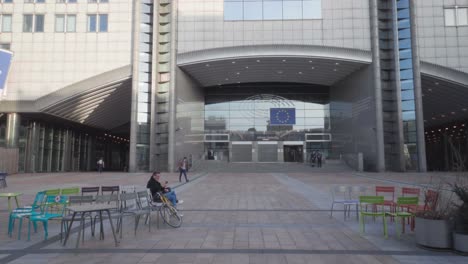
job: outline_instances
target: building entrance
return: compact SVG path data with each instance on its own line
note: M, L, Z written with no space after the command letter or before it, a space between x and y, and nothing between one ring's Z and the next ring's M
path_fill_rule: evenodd
M297 145L285 145L284 148L284 162L303 162L303 146Z

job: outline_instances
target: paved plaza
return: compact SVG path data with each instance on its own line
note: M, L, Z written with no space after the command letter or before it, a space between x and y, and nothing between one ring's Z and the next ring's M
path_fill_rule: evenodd
M99 240L99 236L92 237L87 227L84 241L76 250L75 245L78 232L74 230L67 245L62 247L59 236L60 226L59 221L50 223L49 239L44 242L42 225L38 225L38 232L32 234L31 241L27 241L27 221L23 224L21 241L17 239L17 225L12 238L7 236L8 207L5 198L0 202L0 263L160 263L295 263L468 263L468 258L445 251L429 251L416 246L413 233L408 232L397 239L393 223L389 224L389 239L382 237L381 221L367 221L366 234L360 234L358 223L354 214L345 220L342 211L336 211L330 219L331 188L336 185L360 185L369 187L370 195L375 185L391 185L398 186L427 184L438 174L356 173L339 164L329 165L319 169L300 164L230 164L211 162L198 167L197 171L189 173L190 182L179 184L177 174L164 173L163 178L168 180L184 203L180 207L183 214L183 225L175 229L162 224L157 229L157 218L153 218L151 233L144 223L139 226L135 236L133 232L133 217L124 218L123 236L117 248L113 242L109 223L105 221L105 240ZM22 192L21 204L32 204L36 191L46 189L79 186L122 185L145 185L150 176L150 173L92 172L75 173L21 174L8 176L8 186L0 192Z

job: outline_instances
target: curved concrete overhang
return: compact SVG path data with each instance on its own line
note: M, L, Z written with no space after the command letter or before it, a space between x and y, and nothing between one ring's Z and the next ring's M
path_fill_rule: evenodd
M317 84L331 86L351 73L372 62L371 51L332 47L296 45L255 45L251 46L228 47L182 53L177 55L177 65L204 87L235 83L268 82L289 82Z
M425 62L421 62L422 87L425 127L431 127L438 126L458 120L468 120L468 73L451 68Z
M109 130L127 123L130 121L131 96L131 66L127 65L92 77L65 87L61 89L46 95L34 101L2 101L0 108L0 112L44 113L85 125L102 129Z

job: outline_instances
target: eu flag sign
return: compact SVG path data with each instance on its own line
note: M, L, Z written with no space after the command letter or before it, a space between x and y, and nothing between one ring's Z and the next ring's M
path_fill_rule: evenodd
M295 108L270 108L270 125L294 125L295 123Z
M5 88L8 72L11 64L12 58L12 52L6 50L0 49L0 91Z

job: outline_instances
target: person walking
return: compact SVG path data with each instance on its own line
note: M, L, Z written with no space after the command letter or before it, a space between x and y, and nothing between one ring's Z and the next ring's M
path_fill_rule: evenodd
M97 161L97 165L99 173L102 173L102 171L104 168L104 162L102 157Z
M322 167L322 153L319 151L318 150L316 155L317 157L317 167L320 168Z
M187 159L185 156L179 163L179 173L180 171L179 178L179 182L181 182L182 173L184 175L186 182L189 182L188 178L186 173L188 168Z

